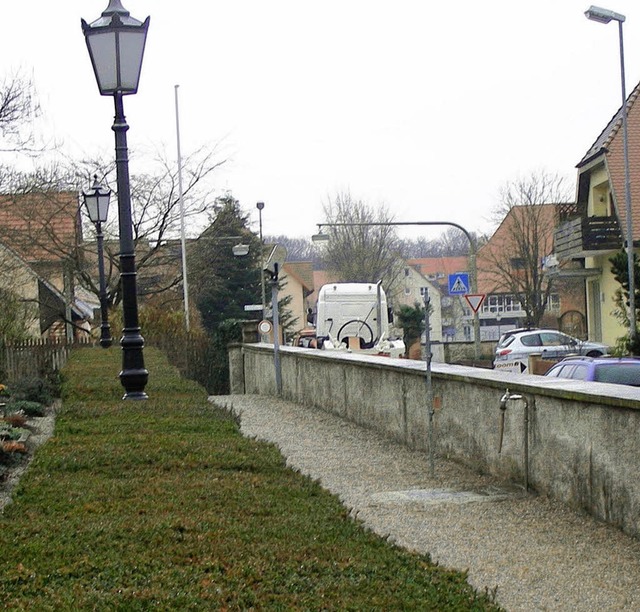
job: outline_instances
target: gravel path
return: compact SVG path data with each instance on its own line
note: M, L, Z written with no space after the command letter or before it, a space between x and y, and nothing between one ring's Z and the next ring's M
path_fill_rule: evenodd
M247 396L212 396L212 403L230 409L240 417L242 434L275 443L287 459L288 465L320 481L324 487L336 495L370 528L404 547L427 554L441 565L469 572L469 582L478 589L497 589L497 602L508 610L599 611L640 610L640 542L615 529L545 498L524 494L522 490L506 487L487 476L480 476L452 462L437 459L434 477L430 477L428 458L377 434L340 419L333 415L274 398Z

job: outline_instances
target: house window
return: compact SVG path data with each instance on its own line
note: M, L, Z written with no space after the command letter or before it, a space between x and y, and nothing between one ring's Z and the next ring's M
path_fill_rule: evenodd
M510 264L512 268L516 270L520 270L525 269L526 265L525 259L520 257L510 258Z
M519 301L514 296L510 295L505 297L505 301L504 310L506 312L511 312L515 313L518 312L522 312L522 307Z
M549 312L560 313L561 305L560 300L560 296L557 294L552 294L547 298L546 308Z
M521 305L517 299L511 295L498 294L500 295L488 295L482 306L482 313L518 313L522 311Z

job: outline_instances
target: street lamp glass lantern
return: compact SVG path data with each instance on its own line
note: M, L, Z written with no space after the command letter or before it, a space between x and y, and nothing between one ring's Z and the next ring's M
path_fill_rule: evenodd
M330 237L327 233L326 235L321 229L318 233L312 235L312 242L314 243L321 244L326 243L330 241Z
M248 255L249 251L250 250L249 245L241 243L237 244L232 247L232 252L235 257L242 257Z
M126 94L136 94L138 87L149 22L149 16L143 23L132 17L129 12L122 7L120 0L110 0L109 5L100 18L89 24L82 18L81 23L99 89L102 95Z
M590 20L602 23L607 24L613 20L621 23L625 21L625 16L610 10L592 5L585 13L585 16Z
M99 184L96 177L94 177L94 183L89 191L83 192L82 196L90 219L94 223L103 223L107 222L109 204L111 195L111 190L106 188Z

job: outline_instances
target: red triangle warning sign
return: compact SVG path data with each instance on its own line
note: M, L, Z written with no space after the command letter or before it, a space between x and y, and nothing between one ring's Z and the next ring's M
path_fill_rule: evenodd
M464 296L469 305L475 314L477 313L481 306L486 296L483 294L468 294Z

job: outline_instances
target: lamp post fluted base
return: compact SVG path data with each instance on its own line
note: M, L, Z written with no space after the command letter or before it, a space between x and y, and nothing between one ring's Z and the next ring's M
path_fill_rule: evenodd
M121 399L126 400L144 400L148 399L148 396L144 390L148 380L148 371L144 369L139 370L129 369L127 371L123 370L120 374L121 383L127 390Z
M108 323L103 323L101 326L101 337L99 343L102 348L108 348L112 346L113 340L111 336L110 327Z
M140 333L140 327L130 329L125 328L120 342L123 353L123 368L119 375L121 383L125 390L123 399L130 400L144 400L149 398L144 391L147 384L149 374L147 370L144 366L143 354L144 340Z

